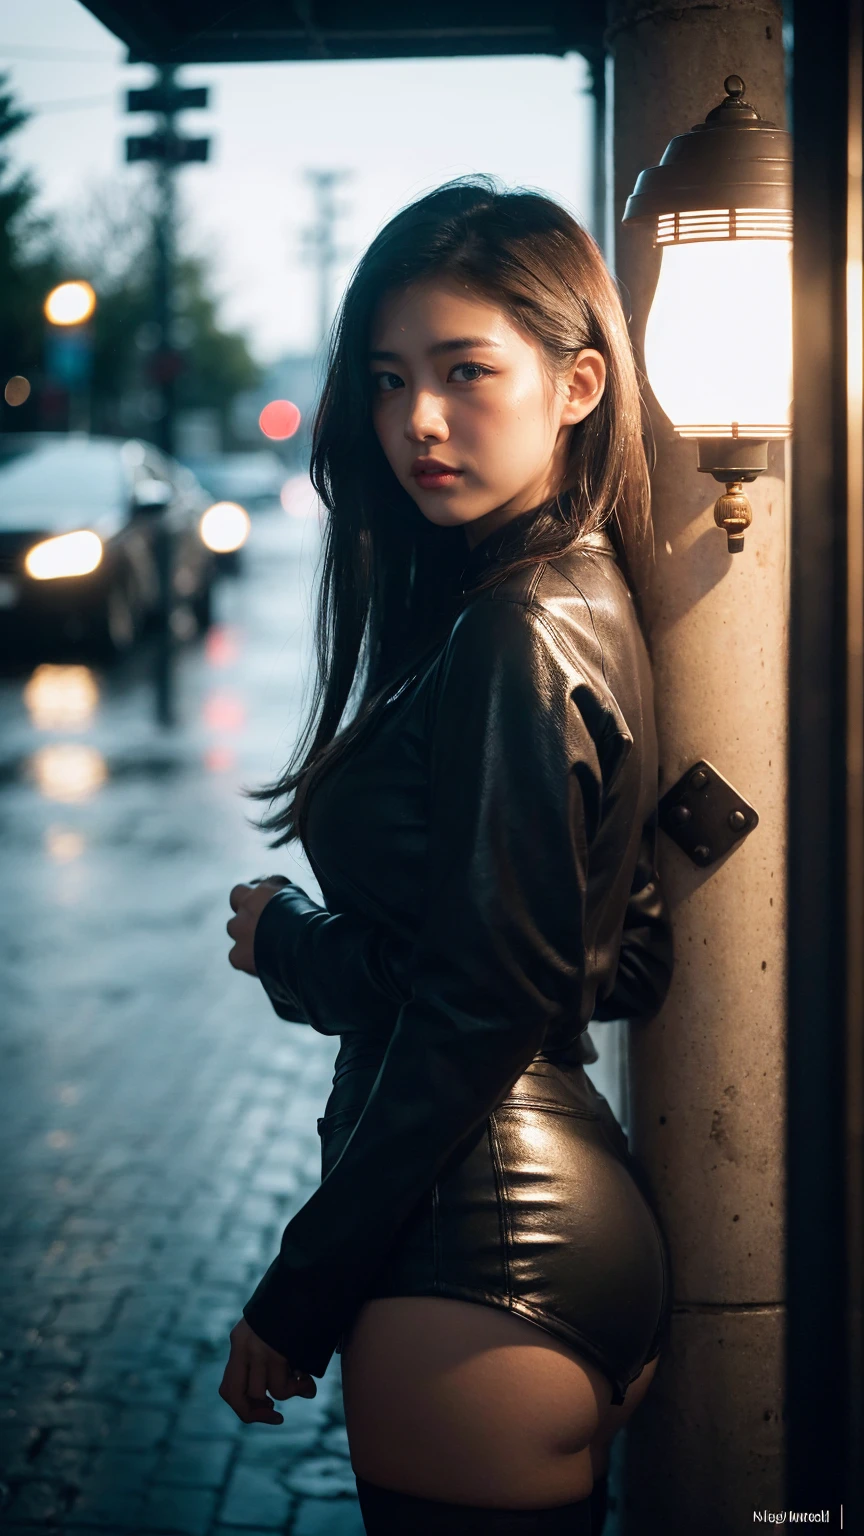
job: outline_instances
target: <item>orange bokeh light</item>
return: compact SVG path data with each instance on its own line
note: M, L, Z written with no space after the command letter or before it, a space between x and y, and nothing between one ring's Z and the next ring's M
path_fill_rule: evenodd
M294 435L300 426L301 414L297 406L288 400L273 400L264 407L259 416L259 427L266 436L272 439L287 439Z

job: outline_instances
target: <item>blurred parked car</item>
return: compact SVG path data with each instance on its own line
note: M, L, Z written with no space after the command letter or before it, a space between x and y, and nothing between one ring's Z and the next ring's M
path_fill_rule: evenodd
M200 481L212 494L214 499L237 502L250 511L278 503L282 487L287 477L287 470L279 457L273 450L261 449L248 452L236 452L184 459Z
M31 433L0 436L0 616L5 630L34 630L83 644L105 657L127 652L159 610L159 538L171 552L172 610L191 609L200 630L210 625L214 558L200 536L199 523L211 500L192 472L144 441L52 433Z

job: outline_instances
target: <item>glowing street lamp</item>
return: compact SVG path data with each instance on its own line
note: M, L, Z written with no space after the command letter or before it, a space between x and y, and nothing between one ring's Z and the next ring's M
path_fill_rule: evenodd
M63 282L53 289L45 299L44 312L47 319L54 325L65 326L81 324L91 317L96 307L96 296L91 284L82 280Z
M88 432L90 421L89 387L92 367L93 345L91 330L87 323L93 315L96 307L96 295L91 285L82 279L61 283L46 296L43 308L48 325L46 339L46 373L48 378L60 382L69 393L69 428Z
M623 224L651 221L662 254L660 274L645 332L645 364L651 388L678 435L698 441L698 468L727 486L714 507L715 522L726 530L729 552L740 552L753 513L742 487L767 468L767 442L790 436L792 389L792 136L764 118L744 99L744 80L732 74L725 81L726 99L688 132L672 139L657 166L642 171L626 204Z

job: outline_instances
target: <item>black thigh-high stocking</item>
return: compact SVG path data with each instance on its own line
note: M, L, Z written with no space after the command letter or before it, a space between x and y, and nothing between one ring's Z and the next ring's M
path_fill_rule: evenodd
M595 1478L591 1494L589 1499L591 1515L591 1536L601 1536L607 1511L608 1483L607 1475L603 1473L601 1477Z
M432 1536L592 1536L591 1499L544 1509L501 1509L456 1504L414 1496L388 1489L355 1475L361 1513L367 1536Z

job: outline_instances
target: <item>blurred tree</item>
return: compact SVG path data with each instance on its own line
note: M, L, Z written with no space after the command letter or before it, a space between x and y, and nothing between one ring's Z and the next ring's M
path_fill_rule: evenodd
M152 437L158 394L154 387L154 371L164 363L165 344L153 324L153 220L156 207L148 171L97 187L77 200L64 219L36 210L39 189L29 172L15 170L6 143L31 115L16 102L7 73L0 72L0 426L9 431L65 423L63 410L49 424L45 412L43 368L46 324L41 307L52 286L68 277L87 278L97 292L97 308L91 325L94 345L90 428L96 432ZM179 239L174 334L167 339L170 366L177 368L177 405L180 410L209 409L216 412L229 447L229 407L236 394L259 384L263 375L242 334L224 329L218 322L219 297L214 288L210 259L187 252ZM27 402L16 409L3 402L2 391L8 377L22 373L34 386Z
M44 328L42 306L47 293L65 274L54 220L33 208L39 191L29 173L13 171L6 143L28 120L30 114L16 104L7 73L0 73L0 372L0 421L7 431L34 426L39 393L35 391L24 405L13 409L2 400L2 390L11 374L20 374L37 385L41 371Z
M154 385L154 370L164 363L164 344L153 321L153 226L155 202L151 180L145 171L136 185L114 182L95 188L69 223L68 242L81 273L93 283L99 299L94 325L93 430L152 436L153 413L159 404ZM175 322L168 343L177 371L177 407L179 411L209 409L217 411L226 443L229 447L229 408L235 395L260 383L263 374L242 334L224 329L218 322L219 295L214 290L211 261L204 255L185 253L180 239L175 288Z

